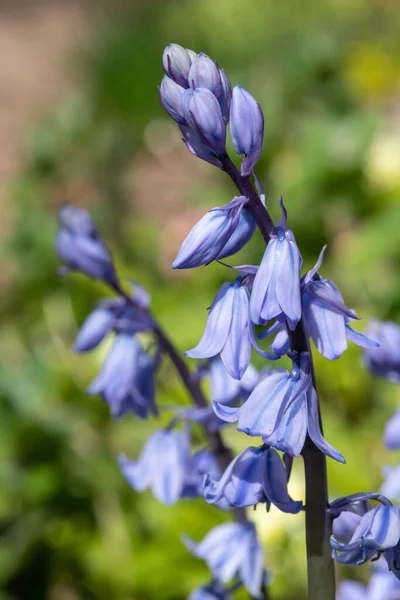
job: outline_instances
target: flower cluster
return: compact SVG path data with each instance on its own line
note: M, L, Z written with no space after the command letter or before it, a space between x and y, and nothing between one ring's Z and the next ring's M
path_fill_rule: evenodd
M235 266L236 278L222 284L210 306L203 336L195 347L185 352L186 357L201 360L193 374L151 313L148 293L136 283L129 294L123 290L110 252L101 239L87 212L67 205L61 209L56 248L67 270L77 270L108 285L117 296L100 301L81 327L74 346L77 353L92 351L108 336L114 339L101 371L87 390L91 394L100 394L109 405L114 419L130 412L143 419L158 415L164 408L156 403L156 371L165 354L169 355L195 405L177 408L167 426L159 428L149 437L137 461L121 455L118 460L123 476L132 488L141 492L149 488L157 500L167 505L199 496L232 514L235 521L214 527L198 545L185 535L184 542L191 553L207 562L212 581L191 592L190 600L228 600L241 585L255 598L263 599L266 576L263 551L254 524L246 518L245 508L265 504L267 511L272 504L285 513L295 514L304 509L302 500L292 500L288 486L293 461L307 446L343 464L346 460L323 436L309 340L328 361L340 358L350 340L365 349L365 361L372 371L398 382L400 358L393 328L372 326L368 338L348 325L357 319L355 311L347 307L337 286L320 274L325 247L314 267L302 276L302 257L293 232L287 225L287 212L281 198L281 217L274 225L265 207L265 197L255 169L263 148L264 120L260 105L243 87L232 86L224 70L208 56L170 43L163 54L164 77L158 90L162 106L177 124L190 153L229 174L240 193L225 205L210 209L185 238L171 268L182 269L199 267L237 254L251 238L258 224L267 245L258 265ZM353 566L384 555L390 570L399 574L400 511L382 494L359 494L334 501L329 508L335 520L331 543L335 560ZM235 458L220 436L220 428L237 422L237 429L252 438L259 437L259 446L249 446ZM291 368L255 370L251 363L252 349L271 362L284 357ZM400 447L400 413L387 425L386 440L390 447ZM192 450L192 428L200 426L209 447ZM229 125L234 150L241 158L239 170L227 154L227 129ZM261 326L260 340L276 334L269 351L259 347L256 330ZM206 400L201 386L207 378L211 393L211 404ZM384 485L396 487L393 471ZM346 599L346 585L340 590L341 600ZM322 495L327 493L322 479ZM374 508L371 499L380 503Z

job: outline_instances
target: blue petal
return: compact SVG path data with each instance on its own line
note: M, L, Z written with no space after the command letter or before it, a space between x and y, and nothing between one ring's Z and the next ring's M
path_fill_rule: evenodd
M89 351L97 347L107 334L112 328L115 318L112 312L102 308L98 308L90 314L81 327L75 342L74 350L78 353Z
M192 229L182 244L178 254L172 265L172 269L192 268L208 264L217 258L232 234L237 223L232 218L229 212L222 210L214 210L208 212Z
M275 285L276 277L276 259L278 243L278 239L271 239L268 244L260 265L255 276L250 301L250 311L251 319L254 324L260 324L263 319L266 321L274 317L282 311L277 301Z
M263 440L265 444L272 446L293 456L298 456L303 448L307 432L307 412L306 393L301 394L293 401L289 399L290 406L285 411L283 415L279 418L273 431L270 435L264 435Z
M222 349L227 339L231 325L234 297L234 290L230 283L224 283L219 290L211 306L204 333L198 345L191 350L185 352L185 355L192 358L209 358L218 354Z
M308 432L313 442L323 453L337 461L342 463L346 462L343 456L330 444L323 438L321 431L319 422L318 403L318 399L315 391L312 386L307 395L308 407Z
M238 286L234 284L233 288L234 298L231 317L231 326L225 343L220 353L221 358L229 374L235 379L240 380L249 366L251 353L251 346L249 334L249 292L244 286Z
M176 503L180 497L183 488L188 467L190 454L188 437L183 433L179 431L164 431L157 453L157 474L152 480L152 491L157 500L166 505L172 505Z
M217 257L218 260L228 257L240 251L252 237L256 228L256 223L248 210L245 207L241 212L237 226L220 252Z
M271 448L263 452L263 459L262 476L265 493L268 499L282 511L288 513L296 514L301 510L303 505L302 501L296 501L292 500L288 493L287 486L287 476L285 467L278 454L274 449Z
M243 431L251 436L268 435L274 430L281 405L289 389L290 381L288 371L281 369L273 371L264 379L257 386L241 408L238 426L238 431Z
M347 348L347 341L344 316L326 307L318 300L314 300L306 294L303 294L303 301L304 315L307 332L312 338L318 350L323 356L329 360L338 359Z
M220 403L214 401L213 406L213 410L217 417L226 422L230 422L231 423L236 421L239 419L241 408L230 407Z
M301 317L302 311L300 291L300 255L295 241L285 240L281 245L281 252L279 270L276 283L276 294L281 310L287 317L290 329L294 330Z
M379 348L379 344L376 342L370 339L364 335L354 330L346 323L346 334L348 339L352 342L361 347L375 349Z
M93 381L88 390L88 394L95 394L102 393L111 406L112 410L119 410L119 404L130 392L138 366L137 361L140 349L137 341L133 336L126 334L119 334L116 337L113 345L106 359L101 372L97 378Z

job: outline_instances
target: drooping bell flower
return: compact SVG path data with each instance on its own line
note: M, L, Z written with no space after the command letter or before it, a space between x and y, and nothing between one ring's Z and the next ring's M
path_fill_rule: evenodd
M250 175L260 157L262 149L264 129L264 120L262 111L260 106L257 102L245 89L240 86L234 86L230 108L230 128L233 145L236 152L243 156L241 168L241 175L246 177Z
M288 333L285 324L276 320L275 323L258 334L258 339L263 340L267 338L271 335L275 334L275 337L273 341L270 345L271 350L278 356L282 356L286 354L290 351L290 343Z
M191 462L189 437L186 431L163 430L154 432L147 441L141 455L137 461L129 460L125 455L119 456L119 465L124 476L133 489L140 492L150 487L153 494L158 501L167 505L173 505L179 500L185 487L187 475Z
M101 394L109 405L112 417L117 419L128 412L133 412L141 418L147 418L149 414L158 414L154 396L154 359L145 354L135 336L130 333L119 333L115 338L113 345L107 356L100 373L91 384L88 390L89 395Z
M162 62L166 74L175 82L179 85L185 88L189 87L188 77L191 66L197 55L192 50L184 48L178 44L173 43L167 45L163 53Z
M342 295L333 282L323 278L317 272L321 265L326 245L322 250L319 258L314 268L309 271L302 280L301 287L305 326L308 334L313 340L319 352L329 360L338 359L347 348L347 339L364 348L379 348L378 344L351 328L348 323L358 318L355 311L346 307Z
M207 502L212 504L225 499L229 506L238 507L244 507L254 506L261 502L265 502L268 510L272 502L283 512L292 513L298 513L302 507L302 501L293 501L290 497L287 490L288 472L284 464L275 449L263 446L258 448L254 447L249 447L231 462L220 479L216 482L209 473L204 480L204 497Z
M336 600L397 600L400 596L400 583L393 574L389 570L385 559L380 559L373 563L373 571L368 586L366 587L355 581L343 581L339 584L337 593Z
M215 260L221 259L236 253L247 243L254 233L256 225L254 220L246 208L248 200L243 196L236 197L227 205L210 210L192 229L184 241L172 266L173 269L192 268L208 264Z
M353 519L355 527L352 533L350 527L347 531L341 526L339 531L335 529L335 520L333 526L333 534L330 541L332 549L332 555L335 560L343 564L355 566L377 557L383 552L396 546L400 538L400 512L398 506L393 506L389 500L380 494L365 493L342 498L332 503L330 510L332 514L353 511L355 504L365 503L365 500L376 499L381 503L361 514L356 513Z
M117 279L111 254L101 239L88 212L83 209L77 208L66 203L59 211L59 229L56 235L56 252L63 261L67 270L76 270L95 279L106 281L112 285L116 283Z
M383 377L394 383L400 383L400 326L392 322L385 322L371 321L366 329L365 334L379 344L379 348L366 348L363 353L364 357L364 363L369 370L376 376Z
M316 445L323 453L340 462L345 462L343 456L324 439L321 432L319 420L317 395L312 385L310 370L310 358L308 353L304 352L292 361L292 370L279 369L273 370L259 383L247 400L241 407L237 408L214 403L214 411L219 418L228 422L238 421L238 430L244 432L250 436L262 436L264 443L277 449L285 452L292 456L298 456L303 448L307 433Z
M221 470L214 454L207 449L203 449L198 451L191 457L185 478L184 485L181 495L182 497L195 498L203 495L203 484L205 476L216 478L221 477Z
M238 577L250 594L256 598L261 598L261 590L264 572L264 558L263 549L257 538L254 524L248 523L226 523L213 528L200 543L196 544L187 536L183 536L183 541L190 552L198 558L205 560L215 579L222 584L227 584L233 577Z
M292 231L286 228L286 212L281 199L282 216L268 244L261 263L256 273L252 290L250 305L250 312L253 323L262 324L275 317L280 321L287 321L290 329L294 330L301 317L300 276L301 256Z
M144 332L152 329L154 324L149 314L141 309L148 309L148 304L143 305L146 290L136 284L134 290L133 300L138 306L138 310L133 306L124 298L120 297L110 298L100 301L97 305L95 309L91 312L82 325L77 336L74 347L75 352L80 353L91 351L96 348L111 331L118 333L135 333Z
M245 284L244 276L238 276L232 284L224 283L219 290L210 308L209 314L204 333L198 345L190 351L185 352L186 356L193 358L211 358L219 355L229 374L235 379L241 379L249 366L252 341L254 337L252 325L249 316L249 292ZM271 360L278 358L271 354Z

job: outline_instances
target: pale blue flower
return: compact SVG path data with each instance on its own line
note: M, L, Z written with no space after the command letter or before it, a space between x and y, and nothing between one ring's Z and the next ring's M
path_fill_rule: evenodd
M104 363L100 373L91 384L88 390L89 394L101 394L109 404L111 413L114 418L120 417L124 414L131 411L141 418L147 418L149 413L157 414L157 408L155 403L153 374L154 370L154 359L144 353L139 343L131 333L118 333Z
M291 330L294 330L301 317L300 275L301 257L292 230L286 228L286 213L282 204L283 215L279 225L275 229L268 244L261 263L255 276L252 291L250 305L250 312L253 323L262 324L275 317L280 321L286 320Z
M117 282L116 275L111 254L101 239L87 210L77 208L67 204L59 210L59 229L56 235L56 250L68 270L77 270L93 278L106 281L113 285Z
M258 448L254 447L249 447L231 462L218 482L209 473L204 480L204 496L207 502L212 504L225 499L229 506L244 507L254 506L261 502L265 502L268 510L272 502L283 512L292 513L298 513L302 507L302 501L293 501L290 497L287 490L288 472L284 464L278 454L274 449L263 446Z
M339 529L335 528L335 520L331 539L332 555L335 560L341 563L355 566L361 564L378 556L383 552L396 546L400 538L400 514L399 507L393 506L388 499L377 494L366 493L343 498L331 504L331 511L354 511L354 506L369 499L377 499L382 503L373 508L368 509L362 514L355 514L352 518L354 528L352 532L347 519L346 528L341 524Z
M236 253L247 243L254 233L256 225L254 220L246 208L247 200L244 196L236 197L227 205L210 210L192 229L184 241L172 266L173 269L191 268L206 265L215 260L221 259Z
M262 436L264 443L277 449L286 452L292 456L298 456L303 448L307 433L315 444L322 452L340 462L345 462L344 457L323 438L320 427L318 409L318 400L311 382L310 367L310 358L308 353L302 353L300 359L293 360L291 373L284 369L273 370L259 383L245 403L241 407L236 408L214 403L214 410L219 418L228 422L238 421L238 430L242 431L251 436Z
M385 378L394 383L400 383L400 326L392 322L385 322L371 321L368 326L365 332L367 336L372 338L379 344L379 348L366 348L364 351L364 362L366 366L374 375Z
M261 598L261 588L263 583L264 567L264 558L263 549L257 538L254 524L248 523L226 523L213 528L200 543L196 544L188 537L184 535L183 540L190 552L199 558L205 560L215 579L222 584L226 584L236 576L243 584L249 593L256 598Z
M240 86L236 86L233 90L232 99L230 109L230 128L232 140L235 151L243 156L241 167L241 175L246 176L250 175L260 157L262 149L264 128L264 120L262 111L260 106L257 102L245 89Z
M185 488L187 477L191 464L189 435L185 432L168 430L158 430L149 437L138 461L129 460L125 455L119 456L119 465L124 476L133 489L140 492L150 487L153 494L158 501L167 505L173 505L179 500Z
M355 311L346 307L342 295L333 282L323 278L317 272L322 263L325 247L324 247L314 268L309 271L302 280L302 301L306 331L313 340L319 352L329 360L338 359L347 348L347 339L364 348L379 348L378 344L351 328L348 323L357 319Z
M384 467L384 474L385 480L380 489L380 493L390 499L395 501L400 502L400 463L394 467Z

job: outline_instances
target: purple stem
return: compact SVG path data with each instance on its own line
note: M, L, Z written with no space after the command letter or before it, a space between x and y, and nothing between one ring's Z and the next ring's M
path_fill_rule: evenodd
M305 471L306 497L306 534L308 581L308 600L335 600L335 573L329 540L332 530L332 518L327 511L328 505L328 488L326 464L326 457L314 444L308 435L302 453ZM241 195L246 196L249 201L246 207L252 215L267 245L274 229L274 224L251 182L250 177L242 175L227 154L219 157L225 171L235 184ZM306 351L310 353L311 365L311 372L313 383L316 390L316 381L309 341L305 332L303 320L301 320L294 331L287 328L290 342L291 350L300 353ZM322 432L321 414L319 410L319 418Z

